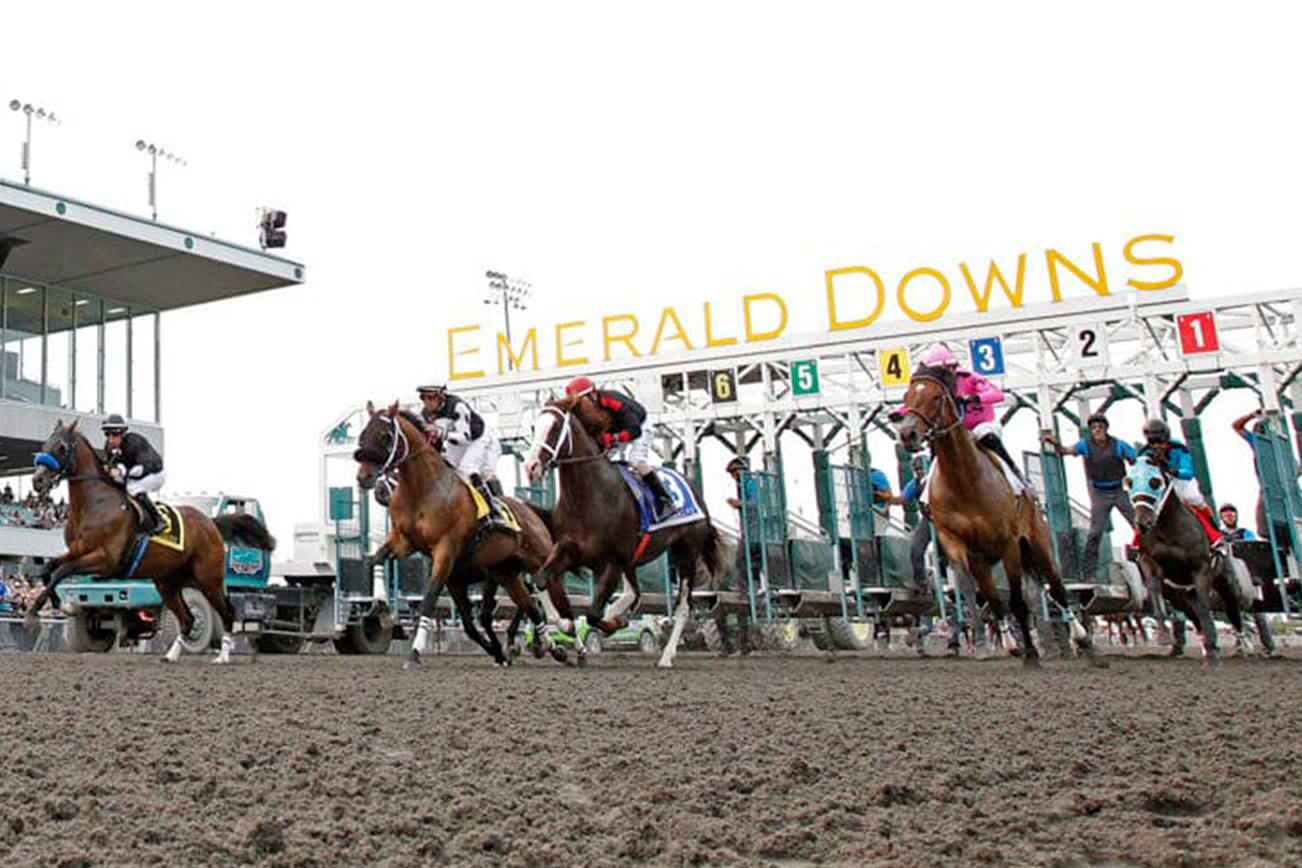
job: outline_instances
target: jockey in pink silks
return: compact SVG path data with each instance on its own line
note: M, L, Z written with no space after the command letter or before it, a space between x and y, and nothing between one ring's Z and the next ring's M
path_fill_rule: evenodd
M981 445L999 457L1005 466L1005 474L1014 492L1033 492L1002 442L1000 425L995 417L994 406L1004 401L1004 393L999 387L981 375L961 367L956 356L944 346L936 346L923 358L923 365L930 367L946 367L954 370L956 378L955 396L964 413L964 426Z

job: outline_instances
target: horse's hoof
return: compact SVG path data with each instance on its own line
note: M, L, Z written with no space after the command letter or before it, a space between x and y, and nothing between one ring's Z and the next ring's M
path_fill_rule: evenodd
M513 643L509 645L507 650L510 657L514 659L520 657L522 653L522 647L517 643Z
M568 655L566 649L562 646L558 645L554 645L551 650L551 655L556 662L563 664L567 662Z
M586 668L588 661L588 655L585 653L579 653L576 656L575 664L580 668Z
M412 649L407 659L403 664L403 669L406 670L411 668L420 664L420 652Z
M1037 670L1041 669L1041 665L1040 661L1037 657L1025 656L1022 659L1024 670Z
M657 663L657 667L663 669L669 669L673 668L672 661L661 660Z

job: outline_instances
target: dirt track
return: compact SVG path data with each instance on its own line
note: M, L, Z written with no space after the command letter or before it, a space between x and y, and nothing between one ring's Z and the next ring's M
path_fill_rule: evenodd
M1197 660L1118 660L1098 674L1075 662L1049 661L1044 672L1025 674L1015 661L753 658L742 662L685 654L675 672L657 672L645 657L605 654L584 671L534 663L499 672L484 658L435 658L420 671L402 672L397 658L267 657L220 670L194 658L174 670L137 656L2 655L0 864L363 864L604 865L644 859L663 864L738 863L1302 864L1302 661L1229 661L1209 672Z

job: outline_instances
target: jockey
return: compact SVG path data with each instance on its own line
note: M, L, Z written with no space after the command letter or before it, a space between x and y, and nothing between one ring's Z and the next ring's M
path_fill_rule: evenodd
M162 458L142 434L128 431L128 426L120 414L110 414L100 427L105 437L105 455L110 474L124 486L128 494L138 502L147 516L148 526L142 526L139 531L151 535L162 529L163 522L155 506L148 497L148 493L158 491L165 482Z
M1172 440L1169 425L1159 418L1152 418L1145 422L1142 430L1146 443L1139 451L1139 456L1149 456L1170 478L1175 493L1197 516L1213 546L1218 548L1222 541L1221 535L1216 528L1212 513L1194 479L1194 467L1192 455L1185 444Z
M490 509L490 518L498 521L502 518L494 501L494 496L503 496L503 491L496 472L501 453L499 441L476 412L461 398L448 392L446 385L423 385L417 391L422 403L421 416L425 424L425 431L450 465L483 496Z
M1032 490L1002 442L1000 425L995 418L993 407L1004 400L1004 394L1000 388L980 374L961 368L955 355L945 346L936 346L924 357L923 364L928 367L947 367L955 372L955 396L963 417L964 427L971 432L978 443L1001 458L1007 469L1005 475L1015 492Z
M672 500L650 463L651 449L650 434L642 428L647 412L638 402L624 394L606 390L598 390L592 380L585 376L578 376L565 386L567 396L589 401L595 407L605 412L611 421L606 430L599 438L599 445L608 450L622 448L624 461L630 465L654 495L657 515L665 515L672 507Z

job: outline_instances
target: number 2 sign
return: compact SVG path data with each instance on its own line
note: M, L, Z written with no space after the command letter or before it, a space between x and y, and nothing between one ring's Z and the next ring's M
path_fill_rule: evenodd
M1213 311L1201 311L1193 313L1178 315L1176 320L1182 354L1188 355L1219 351L1219 341Z
M1102 325L1083 325L1071 328L1071 350L1078 363L1082 366L1105 366L1109 365L1107 337L1105 329Z

